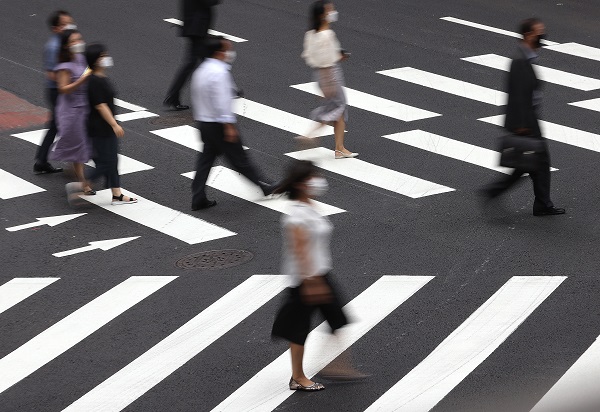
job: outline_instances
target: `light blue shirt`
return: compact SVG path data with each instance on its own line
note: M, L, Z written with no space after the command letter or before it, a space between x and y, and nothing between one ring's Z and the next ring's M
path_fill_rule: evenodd
M44 47L43 56L43 63L45 72L54 70L58 63L58 56L60 49L60 36L57 34L53 34L46 43ZM46 88L57 88L57 85L55 81L52 81L46 78Z
M237 89L230 71L231 66L223 61L212 58L207 58L194 72L191 79L191 97L194 120L204 122L229 123L236 123L236 117L233 111L233 100L236 96L235 91Z

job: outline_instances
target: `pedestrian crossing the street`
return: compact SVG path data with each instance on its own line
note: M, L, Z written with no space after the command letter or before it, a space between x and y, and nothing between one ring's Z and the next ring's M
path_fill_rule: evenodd
M429 411L445 397L492 354L510 356L503 348L503 344L525 321L533 312L547 312L543 302L568 280L562 276L516 276L509 279L453 331L430 353L424 353L421 362L384 393L371 399L366 411ZM289 279L280 275L254 275L242 282L153 346L121 365L119 370L77 398L64 411L121 411L149 392L165 390L159 384L226 334L232 339L240 339L235 333L237 326L256 311L265 315L263 306L285 291ZM110 334L113 329L104 327L110 322L119 322L119 317L142 301L178 282L177 276L131 276L32 338L0 359L0 393L4 392L59 357L68 358L70 349L84 340L94 339L99 334ZM307 376L312 377L348 348L358 344L376 326L393 324L405 315L402 306L406 301L424 299L424 286L437 281L434 276L406 276L388 275L380 277L348 303L345 308L353 322L343 329L337 339L331 339L326 323L318 325L309 336L304 362ZM271 411L296 393L287 387L290 370L288 351L274 358L242 385L212 404L207 410L220 411ZM557 403L583 399L598 400L593 383L600 367L600 347L597 339L556 382L546 394L540 394L538 403L531 412L550 412ZM16 278L0 286L0 297L11 291L11 308L50 285L69 287L68 282L55 278ZM262 317L268 324L272 315Z

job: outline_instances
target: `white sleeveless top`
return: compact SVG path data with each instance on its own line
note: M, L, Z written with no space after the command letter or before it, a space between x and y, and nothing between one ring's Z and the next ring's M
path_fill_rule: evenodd
M329 29L318 32L311 30L306 33L304 39L304 48L301 56L305 61L307 65L313 68L325 68L334 66L341 58L341 46L333 30Z

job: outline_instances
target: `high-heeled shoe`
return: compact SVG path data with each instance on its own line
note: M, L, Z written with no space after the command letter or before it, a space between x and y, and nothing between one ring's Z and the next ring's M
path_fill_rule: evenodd
M292 378L291 377L289 384L289 386L290 390L305 391L311 392L312 391L319 391L325 389L325 387L323 384L316 382L309 386L305 386L300 384L297 382Z
M343 153L342 151L336 150L335 151L335 159L352 158L354 158L358 156L360 154L356 153Z

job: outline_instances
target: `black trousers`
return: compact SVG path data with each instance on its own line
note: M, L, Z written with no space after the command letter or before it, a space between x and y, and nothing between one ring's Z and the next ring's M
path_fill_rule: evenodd
M48 162L48 153L57 133L57 127L55 119L55 111L58 94L58 90L55 88L46 88L46 98L48 103L50 107L51 115L48 125L48 130L42 142L37 151L36 156L36 162L43 164Z
M535 210L539 210L555 206L550 198L550 186L551 182L550 163L550 158L548 149L546 146L545 157L542 167L538 171L532 172L528 172L533 182L533 187L535 198L533 208ZM506 191L519 181L522 175L526 173L526 171L515 169L511 175L506 175L491 184L486 189L491 198L498 196Z
M205 37L194 36L192 37L187 37L187 47L183 61L170 85L165 101L173 103L180 104L180 96L181 90L186 82L194 71L206 56Z
M206 182L213 164L217 156L223 154L234 169L240 173L253 183L261 187L265 185L258 170L254 167L245 151L244 151L241 139L234 143L224 141L224 128L222 123L196 122L201 133L201 137L204 144L203 150L197 157L196 175L192 183L192 206L200 205L207 201L205 190Z
M91 137L94 153L94 158L95 168L88 174L87 179L93 181L105 176L105 188L120 188L120 177L118 173L118 139L114 134L113 136L103 137Z

